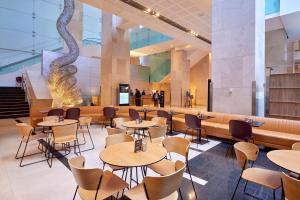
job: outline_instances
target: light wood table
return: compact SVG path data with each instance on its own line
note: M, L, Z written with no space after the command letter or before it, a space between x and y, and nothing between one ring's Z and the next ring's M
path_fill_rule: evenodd
M56 122L55 120L49 120L41 122L40 122L37 124L38 126L47 127L61 126L66 125L74 124L78 122L77 120L68 119L64 119L64 120L60 122Z
M290 171L295 173L300 174L300 151L290 150L273 150L275 151L270 151L267 155L268 159L270 160L277 165Z
M151 127L156 125L156 122L152 121L148 121L144 120L140 123L136 123L136 121L127 121L122 123L123 126L127 128L139 129L143 129Z
M158 144L148 142L147 145L147 151L144 152L142 151L135 153L134 150L134 142L123 142L125 143L121 143L110 146L103 150L100 154L100 159L104 162L109 164L112 165L120 167L138 167L150 165L160 161L165 158L165 157L167 153L166 149Z
M126 173L125 180L127 180L127 173L129 168L130 179L129 180L130 189L133 181L138 184L138 176L137 167L141 167L143 178L146 174L145 167L152 164L153 164L162 160L166 157L167 153L166 149L158 144L152 143L147 142L147 151L134 152L134 142L125 142L110 146L105 149L100 153L99 157L103 162L111 165L120 167L125 168ZM136 168L136 181L132 177L132 168Z

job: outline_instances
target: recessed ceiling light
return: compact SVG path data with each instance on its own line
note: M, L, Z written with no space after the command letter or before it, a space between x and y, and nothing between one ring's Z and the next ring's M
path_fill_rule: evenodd
M161 16L160 15L158 12L154 15L157 17Z
M142 29L143 27L143 25L139 25L139 28Z
M152 12L151 11L150 7L149 9L148 7L146 11L144 12L148 13Z

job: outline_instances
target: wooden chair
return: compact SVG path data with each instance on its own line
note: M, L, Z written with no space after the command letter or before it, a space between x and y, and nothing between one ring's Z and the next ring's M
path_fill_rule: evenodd
M70 143L73 142L74 144L74 152L77 156L76 146L77 146L79 150L79 154L81 155L80 147L78 142L77 133L78 124L77 123L73 123L75 124L56 126L52 127L53 135L50 140L51 148L50 167L52 167L52 162L54 155L55 148L56 144L61 144L64 150L65 150L65 154L67 154L67 150L72 151L70 150L71 146Z
M300 142L297 142L292 145L292 150L295 150L300 151Z
M79 129L77 131L78 133L82 133L83 139L84 139L84 143L79 145L83 145L87 143L86 142L85 134L88 133L90 140L92 144L92 147L88 149L80 151L82 152L90 150L93 150L95 147L90 131L91 121L92 121L92 117L80 117L79 120Z
M132 200L156 200L160 199L169 200L176 200L178 199L178 195L177 191L179 191L182 200L182 197L180 189L180 188L182 181L183 174L185 169L185 164L181 161L176 161L174 169L174 172L170 174L165 176L155 177L146 176L143 181L142 183L131 189L126 192L125 191L125 196Z
M123 129L116 128L112 128L108 127L106 128L108 135L108 136L118 134L126 134L127 131Z
M246 193L246 189L248 181L252 182L271 189L273 190L273 195L275 200L275 190L280 187L281 187L281 174L282 173L271 170L259 168L248 168L248 161L251 160L256 160L257 156L258 156L259 150L257 146L255 144L246 142L239 142L234 144L234 148L237 159L237 161L242 170L242 171L239 177L238 182L235 189L233 194L232 199L234 199L235 194L240 182L241 178L245 179L247 181L244 187L244 193L245 193L250 196L254 196L253 195Z
M43 139L47 140L47 135L41 132L40 133L34 132L34 128L30 125L26 123L19 123L17 124L16 124L18 131L21 137L21 139L17 152L15 156L15 159L21 159L19 165L21 167L22 167L40 162L47 161L47 159L40 160L35 162L33 162L26 164L22 164L24 157L26 157L38 154L44 153L43 145L38 141ZM26 153L27 147L29 142L38 142L38 148L40 151L40 152L35 153L26 155ZM19 157L18 155L20 150L23 143L25 143L25 146L22 155ZM39 149L39 147L41 144L42 148L42 149Z
M163 126L167 125L167 119L163 117L154 117L150 120L156 122L156 126Z
M300 198L300 180L294 179L296 178L291 177L284 173L282 173L282 182L284 194L285 200L299 200Z
M126 142L133 142L134 140L135 139L131 136L123 133L124 134L118 134L108 135L105 140L106 140L105 147L106 148L112 145L121 143ZM123 178L124 174L125 171L123 167L113 166L114 165L109 165L113 172L119 170L123 170L122 176ZM105 167L106 163L103 163L103 170ZM120 130L122 130L121 128Z
M185 157L185 161L187 170L189 174L196 199L197 199L197 195L193 180L192 179L188 162L188 155L189 151L190 141L184 138L176 137L168 137L162 141L163 145L166 149L168 153L174 152ZM149 168L161 175L168 175L172 173L174 173L175 167L174 168L175 164L176 163L171 160L169 160L165 159L157 163L150 165Z
M104 171L98 168L88 169L84 167L85 163L85 159L83 156L81 156L70 159L68 161L73 175L77 184L77 185L73 199L74 200L78 191L81 199L86 200L95 200L93 199L101 200L110 197L114 194L119 192L128 187L128 184L117 176L112 173L108 171Z
M165 124L164 126L154 127L150 127L148 130L150 142L157 143L161 144L163 140L167 137L166 132L167 134L168 125Z
M118 117L119 118L114 118L113 121L115 125L115 128L126 130L126 133L129 134L134 134L134 129L129 129L123 126L122 124L127 121L129 121L129 120L128 118Z

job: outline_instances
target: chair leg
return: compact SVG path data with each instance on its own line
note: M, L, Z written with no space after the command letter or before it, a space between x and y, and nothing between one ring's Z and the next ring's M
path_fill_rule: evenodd
M75 200L75 199L79 186L77 186L73 197L73 200Z
M242 176L242 174L240 174L237 185L236 186L233 194L231 200L233 200L238 187Z
M53 159L55 148L55 143L52 144L52 149L53 151L51 153L50 164L50 168L51 168L53 163Z
M22 143L22 139L21 141L18 148L17 152L15 156L15 159L19 159L18 158L19 151L21 147L23 142Z
M197 195L196 191L193 180L192 179L191 172L190 174L190 169L188 164L188 160L186 161L187 165L187 169L190 176L191 181L192 185L195 195L195 196L197 200Z
M22 167L25 165L22 165L23 159L25 155L26 149L27 149L28 141L27 141L25 145L25 146L21 159L19 166Z
M183 200L181 189L179 187L178 191L179 189L180 199Z
M79 152L80 157L81 156L81 152L80 147L78 140L79 139L76 140Z
M275 200L275 189L273 189L273 199Z
M96 148L95 147L92 137L88 126L87 128L88 132L92 145L92 149Z
M246 180L246 182L244 186L244 191L243 189L244 193L246 192L246 188L248 183L248 180Z

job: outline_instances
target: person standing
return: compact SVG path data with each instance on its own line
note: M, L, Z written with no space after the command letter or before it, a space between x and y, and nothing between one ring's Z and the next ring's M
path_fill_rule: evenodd
M142 96L145 96L146 94L145 90L142 91Z
M135 102L136 106L141 106L141 92L137 89L136 88L135 98Z
M157 90L156 91L153 95L154 106L157 107L158 107L159 100L160 96Z

